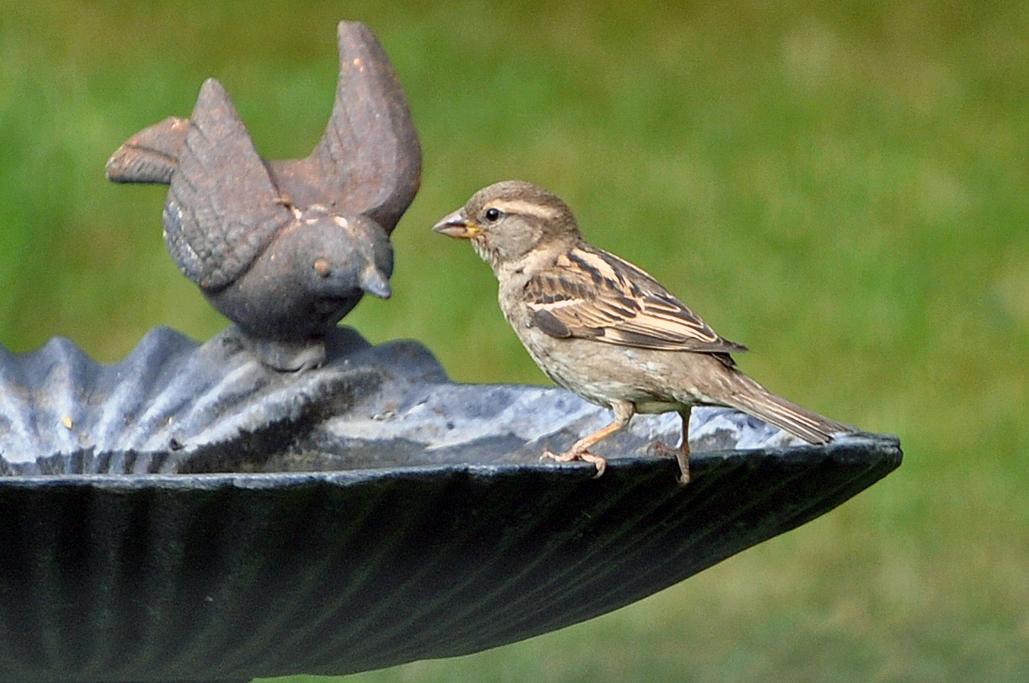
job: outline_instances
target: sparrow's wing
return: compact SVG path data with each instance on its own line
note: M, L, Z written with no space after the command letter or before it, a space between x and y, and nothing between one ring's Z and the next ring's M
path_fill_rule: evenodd
M648 274L614 255L597 250L573 248L560 257L553 268L534 276L527 284L525 290L532 320L545 334L560 338L577 337L619 345L659 350L725 353L745 351L746 347L721 337Z
M335 205L350 212L368 215L390 233L413 199L420 185L421 152L417 136L403 92L387 56L368 27L361 23L343 21L338 26L340 70L332 114L323 137L309 158L300 164L315 174L319 185Z
M213 78L203 84L191 117L177 168L172 177L163 215L166 245L182 271L204 289L217 290L231 283L244 272L269 244L281 227L293 219L293 213L283 204L264 164L256 152L246 130L223 87Z

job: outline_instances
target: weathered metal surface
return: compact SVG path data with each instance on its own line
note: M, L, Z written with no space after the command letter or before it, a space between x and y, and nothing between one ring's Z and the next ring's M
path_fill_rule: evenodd
M404 95L387 57L369 29L358 22L341 22L338 27L340 70L333 111L321 141L305 160L262 161L224 88L214 78L205 81L190 119L170 117L134 135L113 154L107 165L107 177L116 182L170 183L163 216L166 245L182 272L195 282L214 306L243 330L245 343L266 363L283 371L311 367L324 361L321 337L356 305L365 292L388 298L393 256L389 236L416 193L420 182L420 148Z

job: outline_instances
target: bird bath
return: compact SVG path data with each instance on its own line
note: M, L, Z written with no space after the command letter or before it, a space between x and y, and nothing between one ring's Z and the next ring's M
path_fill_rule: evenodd
M246 332L234 326L201 345L167 328L153 329L121 363L99 366L68 340L55 339L33 353L0 355L0 681L240 681L294 673L345 674L413 661L472 653L574 624L648 596L730 556L829 511L895 469L902 459L896 438L857 433L822 447L799 446L778 430L730 410L697 409L691 427L694 482L680 487L675 460L652 453L653 442L678 438L677 417L642 417L599 449L610 465L599 480L591 464L539 462L542 450L560 448L607 421L607 412L557 388L452 384L429 351L413 341L371 346L350 328L329 328L317 341L323 364L292 374L272 369ZM417 164L401 163L398 172L379 178L394 188L368 203L380 224L400 215L413 195ZM155 155L130 156L122 172L165 183L176 173L157 144ZM343 23L339 34L371 39L371 33Z
M895 438L854 435L825 447L793 446L787 435L732 410L698 409L693 420L695 482L680 487L674 459L650 452L655 439L675 440L679 426L673 416L641 417L600 451L610 458L607 473L595 480L592 464L539 462L538 453L569 442L605 421L605 412L558 388L451 384L427 350L411 341L371 346L343 327L329 338L329 363L296 376L280 374L256 361L227 331L201 346L168 329L153 330L125 360L112 366L97 365L65 340L54 340L31 355L0 354L0 669L0 681L237 681L292 673L343 674L423 659L467 654L561 628L631 603L835 507L899 466L902 454Z

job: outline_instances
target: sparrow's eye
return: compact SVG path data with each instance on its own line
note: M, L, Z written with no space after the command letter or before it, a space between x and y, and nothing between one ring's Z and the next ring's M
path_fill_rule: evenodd
M501 213L498 209L494 208L489 208L485 211L484 215L487 221L493 222L499 219Z

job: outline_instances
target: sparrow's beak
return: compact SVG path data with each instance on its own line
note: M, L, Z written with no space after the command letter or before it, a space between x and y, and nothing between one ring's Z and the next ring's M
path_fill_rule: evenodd
M470 239L475 237L481 233L481 229L477 224L466 217L463 212L462 208L442 218L433 228L433 231L453 238L464 239Z
M379 298L386 299L390 298L391 294L391 288L387 279L378 269L373 266L369 266L364 269L359 277L359 282L362 290Z

